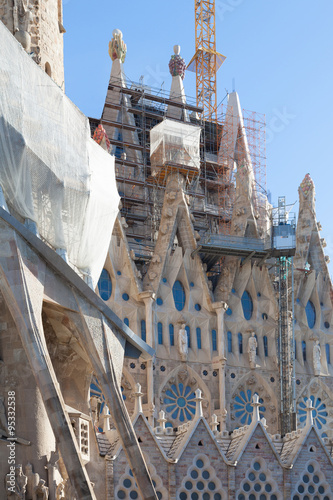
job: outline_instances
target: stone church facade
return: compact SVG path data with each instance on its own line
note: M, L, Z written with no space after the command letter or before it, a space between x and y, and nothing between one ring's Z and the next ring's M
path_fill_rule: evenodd
M288 322L282 333L287 339L289 364L283 365L281 338L281 277L276 256L268 252L259 258L249 244L263 245L273 225L274 210L264 198L259 209L254 193L254 174L237 93L228 96L235 132L232 140L218 145L229 149L238 172L234 179L230 229L223 242L234 249L211 261L207 253L215 243L220 249L219 228L222 224L217 187L198 181L202 167L202 123L186 101L183 82L185 64L176 48L169 65L172 77L171 94L161 104L144 104L152 99L150 90L129 85L123 71L127 49L119 30L114 30L109 49L112 67L102 118L90 120L91 132L106 168L112 168L108 153L115 155L115 172L121 203L116 214L104 265L97 283L83 269L70 267L66 255L39 234L34 235L3 187L0 217L0 336L1 498L68 500L85 498L108 499L233 500L333 499L333 447L332 286L315 206L315 185L307 173L299 187L299 208L293 257L287 256ZM14 35L45 73L61 88L63 79L61 2L50 0L38 2L15 1L0 4L3 22L12 34L3 32L3 40L15 47ZM233 238L249 250L247 254L237 253L230 243ZM13 400L16 408L16 430L10 434ZM208 165L218 162L219 151L209 155ZM12 470L9 461L12 442L16 451ZM283 433L283 417L288 414L290 429ZM211 212L205 219L200 215L209 204Z

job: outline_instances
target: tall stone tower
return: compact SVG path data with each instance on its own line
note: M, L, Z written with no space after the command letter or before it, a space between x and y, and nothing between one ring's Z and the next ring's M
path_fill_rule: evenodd
M63 26L62 5L62 0L0 0L0 19L7 27L22 45L27 52L31 54L36 63L60 86L64 87L63 41L63 34L65 30Z

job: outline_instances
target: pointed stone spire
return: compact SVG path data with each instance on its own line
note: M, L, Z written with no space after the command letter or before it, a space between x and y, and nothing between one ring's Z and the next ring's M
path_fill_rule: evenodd
M314 407L313 409L312 401L309 397L306 402L306 407L305 411L307 412L306 423L306 427L310 427L313 426L313 412L312 414Z
M195 417L196 419L201 418L203 417L202 402L203 398L202 397L202 392L198 387L195 392L196 410Z
M138 382L135 387L136 388L136 392L134 393L135 401L135 409L134 414L143 413L142 404L142 398L143 394L141 391L141 386Z
M259 401L259 397L258 394L254 394L253 397L252 408L253 406L253 413L252 424L254 424L260 421L259 406L260 408L261 404Z
M171 56L169 63L169 67L170 73L172 77L172 81L170 93L170 99L177 103L185 105L186 103L186 99L184 87L183 80L185 76L186 64L184 60L180 55L180 46L175 44L174 49L174 55ZM187 122L189 121L188 112L180 107L169 105L167 111L167 117L179 120L183 119L183 120Z
M158 421L159 425L161 428L164 433L165 428L165 424L167 421L167 419L165 417L165 413L162 409L159 413L159 417L157 421Z
M212 420L210 424L211 429L213 433L217 432L218 431L218 427L219 423L217 419L217 415L215 414L212 415Z
M304 178L299 187L300 209L301 210L303 204L305 204L309 206L312 210L315 210L315 188L314 183L309 173L307 173Z

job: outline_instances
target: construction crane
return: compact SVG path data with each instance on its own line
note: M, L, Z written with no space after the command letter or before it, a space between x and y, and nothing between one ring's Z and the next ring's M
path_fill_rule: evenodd
M217 118L217 98L216 75L218 70L226 58L216 50L215 17L215 0L195 0L195 54L188 65L187 69L196 73L196 85L197 107L203 108L203 118L214 122Z

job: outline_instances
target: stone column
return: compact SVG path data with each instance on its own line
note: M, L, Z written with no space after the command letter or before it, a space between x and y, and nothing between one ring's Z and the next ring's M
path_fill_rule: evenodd
M224 321L224 316L226 309L227 311L228 305L224 302L217 302L212 304L213 308L217 315L217 342L218 356L213 358L213 368L218 370L219 378L220 406L220 413L221 419L225 416L226 411L225 386L225 368L226 362ZM223 422L221 421L221 427L223 427ZM224 420L225 423L225 417Z

